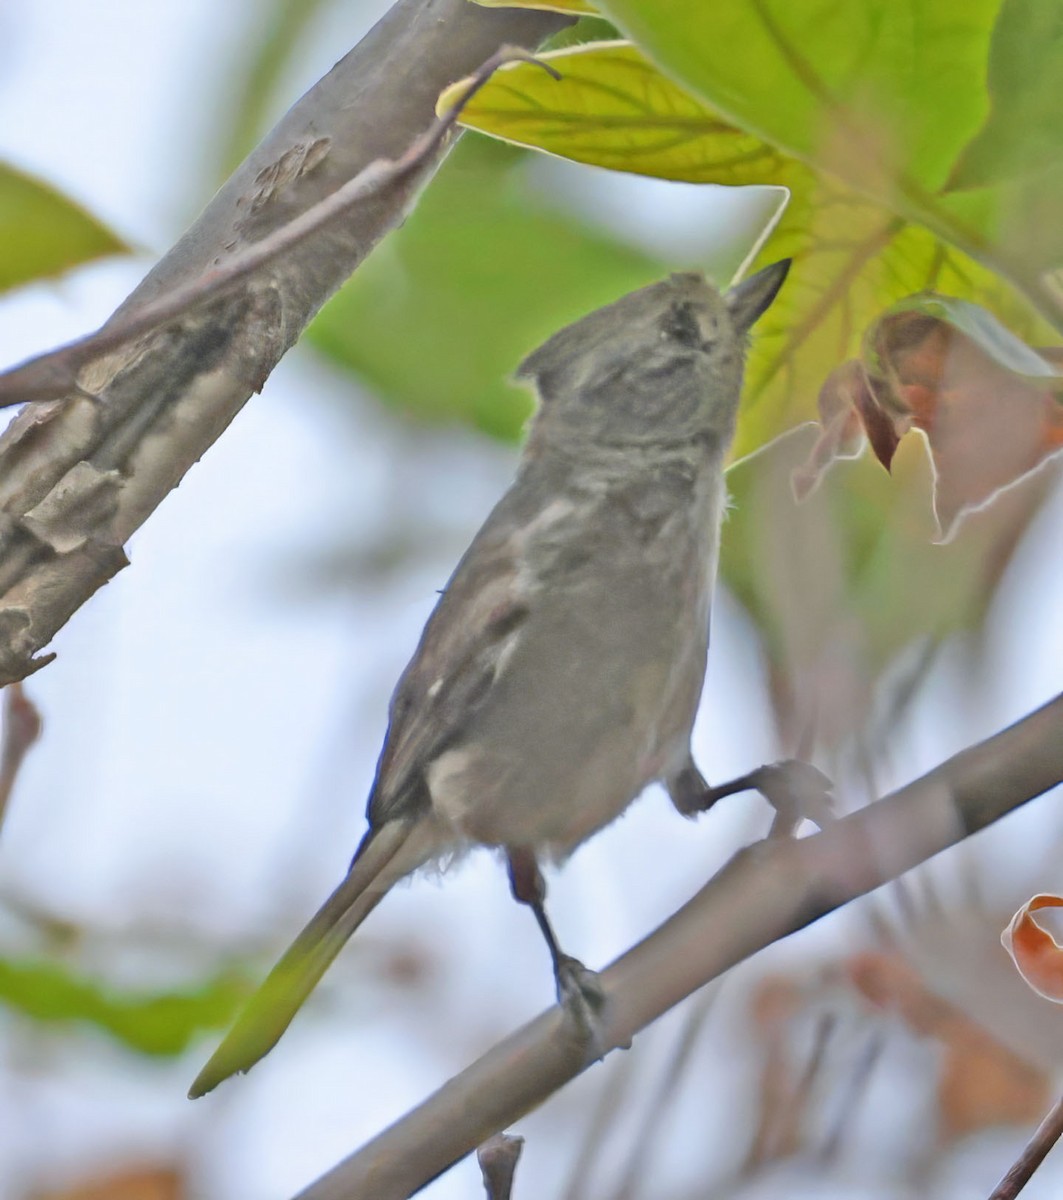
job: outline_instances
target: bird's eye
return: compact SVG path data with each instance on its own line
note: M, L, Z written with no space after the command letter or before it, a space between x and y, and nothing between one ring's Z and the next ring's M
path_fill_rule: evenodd
M673 305L663 319L661 326L662 335L682 345L707 351L711 344L711 338L707 339L703 328L699 320L697 308L687 300Z

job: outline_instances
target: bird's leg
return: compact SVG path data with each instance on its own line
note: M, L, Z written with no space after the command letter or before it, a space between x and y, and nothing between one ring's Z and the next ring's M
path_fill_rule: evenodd
M810 764L792 758L764 766L719 786L709 786L691 758L681 771L667 781L667 789L675 807L683 816L692 816L705 811L724 797L748 790L758 790L775 809L776 816L769 836L784 836L792 834L800 820L807 818L822 829L835 819L832 804L832 783L822 772Z
M593 1048L595 1058L600 1058L604 1052L604 1037L600 1021L605 998L597 973L587 968L577 959L562 951L545 910L546 885L533 852L525 847L507 848L508 869L512 894L517 901L531 908L548 947L552 960L559 1003L570 1013L579 1030Z

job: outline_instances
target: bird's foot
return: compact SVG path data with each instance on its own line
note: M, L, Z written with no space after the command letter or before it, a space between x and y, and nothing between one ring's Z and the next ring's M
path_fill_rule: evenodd
M693 764L684 769L668 786L676 809L685 816L692 816L705 811L722 798L746 790L758 790L777 812L770 836L785 836L791 834L802 819L809 819L821 829L836 819L833 807L833 784L825 774L812 765L796 759L789 759L764 766L720 786L709 786Z
M752 784L770 803L776 814L770 836L790 836L804 818L823 829L837 819L834 809L833 783L824 773L811 764L795 759L788 759L764 766L751 773Z
M572 956L562 954L556 959L555 974L559 1003L568 1016L581 1040L586 1046L588 1062L604 1058L608 1047L603 1019L607 1001L607 997L599 975Z

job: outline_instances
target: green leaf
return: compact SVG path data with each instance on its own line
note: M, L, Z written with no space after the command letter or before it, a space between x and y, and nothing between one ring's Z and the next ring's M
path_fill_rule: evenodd
M791 185L796 167L803 181L805 173L758 138L743 134L704 103L660 73L635 46L621 41L585 45L539 55L562 74L558 80L534 64L521 62L505 65L463 108L461 124L502 139L589 164L653 177L696 183ZM436 108L444 112L466 91L466 81L461 81L442 92Z
M634 46L608 42L545 56L563 76L557 81L532 64L517 63L502 69L464 109L463 122L479 130L583 162L658 177L726 185L766 184L786 189L791 197L760 259L792 257L795 264L785 287L755 331L735 449L738 458L755 450L786 429L815 417L818 386L836 364L859 354L863 330L886 309L912 293L939 290L961 295L995 311L1028 343L1052 340L1052 330L995 274L926 229L910 222L722 119L714 109L662 75Z
M554 209L525 185L519 155L498 145L467 136L452 154L406 224L379 246L349 283L326 306L308 330L309 342L336 362L356 372L389 404L430 423L463 421L500 438L516 439L532 407L530 394L505 382L520 359L561 325L663 274L662 263Z
M987 120L962 153L949 181L949 188L960 189L995 185L1008 176L1043 172L1059 165L1063 154L1063 123L1060 119L1060 79L1063 72L1063 9L1058 0L1004 0L994 29L989 56L987 84L992 105Z
M127 253L130 247L83 209L46 184L8 165L0 164L0 292L40 279L56 276L80 264L113 254Z
M619 32L611 23L599 16L582 16L577 20L563 28L546 40L536 57L541 57L541 53L596 41L616 40L620 37Z
M28 1017L43 1023L85 1022L100 1029L136 1051L149 1055L172 1056L182 1053L200 1031L225 1026L248 991L248 982L225 972L187 990L148 994L122 992L77 974L52 961L0 959L0 1002Z
M707 5L701 0L603 0L602 9L670 75L711 104L726 118L792 155L842 179L861 192L881 198L904 189L906 179L932 190L945 180L958 151L980 125L986 113L985 73L991 35L1000 0L863 0L855 5L823 0L797 5L788 0L749 0L743 4Z
M1058 198L1063 189L1063 163L1056 151L1045 157L1039 174L992 179L992 187L946 191L964 147L984 124L989 113L987 75L1002 0L867 0L859 4L794 4L786 0L751 0L745 4L710 7L697 0L603 0L603 8L664 71L742 128L907 221L918 223L1026 288L1063 331L1063 306L1039 286L1040 273L1063 262L1063 222L1058 221ZM1058 73L1052 68L1033 87L1036 116L1026 124L997 127L996 144L1010 136L1029 145L1011 152L1011 162L1034 162L1047 140L1057 145L1060 137L1052 89ZM1047 33L1034 61L1052 59L1059 0L1041 0L1041 4L1008 17L1005 32L1019 26L1028 10ZM1017 94L1025 85L1026 57L1016 57L1018 39L1004 39Z

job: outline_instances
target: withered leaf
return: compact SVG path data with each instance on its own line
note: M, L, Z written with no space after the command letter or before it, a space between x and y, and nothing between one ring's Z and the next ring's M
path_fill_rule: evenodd
M928 294L910 298L886 313L867 331L862 356L836 367L824 384L819 399L821 434L806 464L794 474L793 485L798 499L807 495L834 461L853 455L861 433L887 470L900 439L912 428L924 433L935 472L934 509L941 541L949 541L964 514L990 502L999 492L1031 472L1063 446L1063 370L1063 348L1034 349L1025 345L982 308L953 298Z

